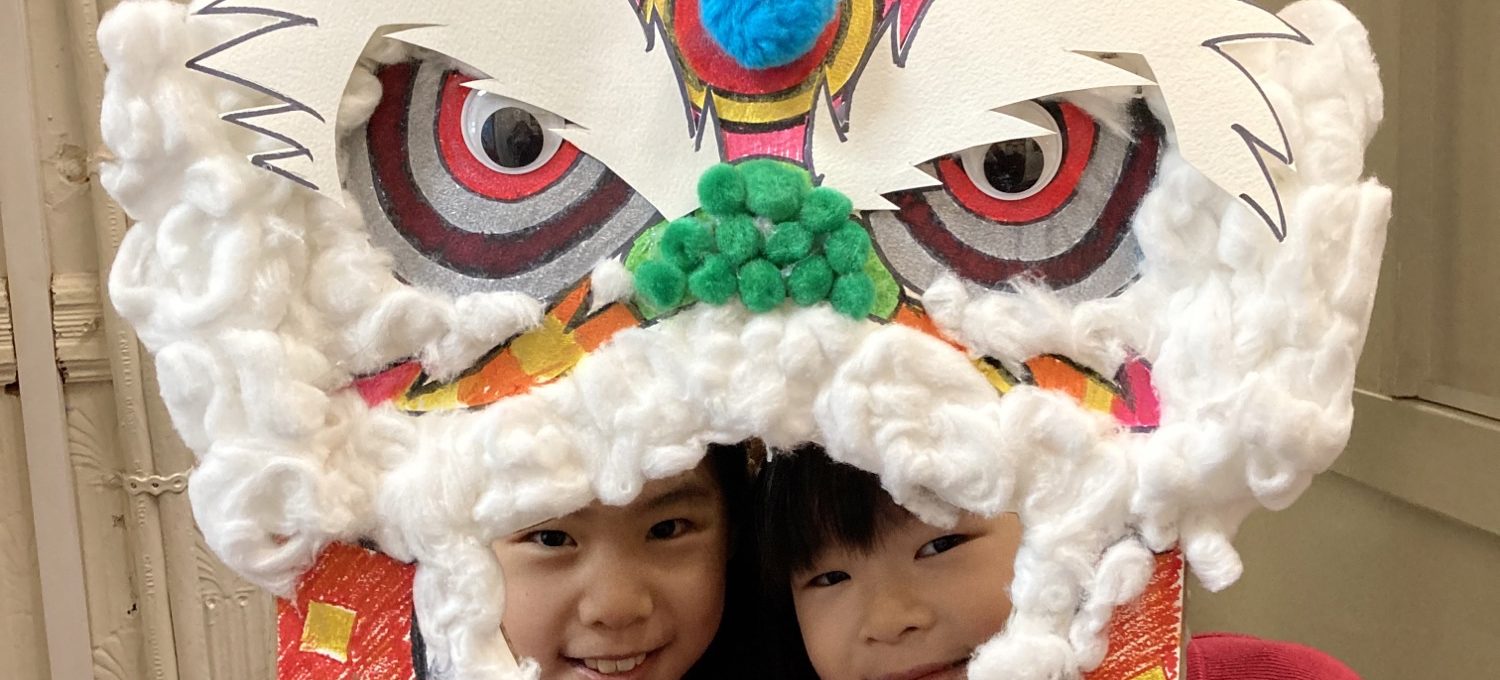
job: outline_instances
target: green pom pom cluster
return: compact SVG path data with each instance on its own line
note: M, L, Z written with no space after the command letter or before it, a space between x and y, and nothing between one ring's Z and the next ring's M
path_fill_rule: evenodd
M718 306L738 297L749 310L759 313L775 310L789 297L798 305L809 306L827 300L835 310L852 318L865 318L875 310L881 294L866 267L872 251L870 236L861 224L851 219L853 203L838 191L825 187L813 188L808 173L793 164L771 159L755 159L735 165L722 164L709 169L700 179L698 190L702 211L658 228L650 255L635 268L636 289L645 302L660 311L669 311L698 300Z

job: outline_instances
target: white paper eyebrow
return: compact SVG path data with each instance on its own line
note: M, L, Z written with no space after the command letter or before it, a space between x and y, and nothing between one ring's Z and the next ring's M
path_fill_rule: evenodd
M825 182L850 194L861 209L891 209L883 194L932 184L933 180L913 166L969 146L1042 134L1041 129L992 110L1026 99L1099 87L1160 86L1181 154L1211 181L1243 201L1284 238L1285 219L1272 173L1272 163L1292 164L1293 154L1265 92L1223 46L1234 42L1308 39L1273 15L1240 0L1124 0L1105 4L1083 0L941 0L930 5L907 43L884 55L885 35L874 41L856 87L846 131L817 104L810 160ZM695 209L693 186L700 172L721 159L712 109L695 119L684 104L682 85L661 35L660 17L622 1L561 0L494 3L479 13L460 2L384 0L318 6L310 0L212 1L198 15L260 17L268 23L196 58L188 66L265 92L279 103L224 116L284 145L251 157L253 162L339 200L333 126L345 82L329 73L348 73L370 36L383 33L458 59L493 77L472 85L545 108L576 124L558 132L612 169L670 218ZM1153 71L1153 81L1101 63L1082 52L1143 54ZM310 62L326 68L297 68Z
M574 124L557 132L606 165L670 218L696 209L696 181L701 172L721 160L713 114L690 117L667 43L659 38L660 18L645 21L629 2L584 0L491 3L478 13L467 2L372 0L356 3L316 3L309 0L214 0L196 12L200 20L261 19L267 22L190 60L187 67L234 82L276 99L277 104L225 114L224 119L260 133L280 146L253 155L250 162L342 202L335 149L337 112L349 75L369 39L380 34L450 56L494 78L470 84L553 112Z
M1043 134L1042 130L993 110L1027 99L1103 87L1152 86L1161 88L1181 155L1204 175L1256 212L1280 239L1285 235L1285 219L1270 163L1292 164L1293 156L1276 113L1258 83L1222 46L1236 42L1278 40L1309 43L1306 37L1275 16L1241 0L1131 0L1103 3L1087 0L992 2L984 0L939 0L931 4L905 45L897 45L894 30L876 42L858 81L843 131L825 103L819 103L811 147L813 164L826 183L849 194L861 209L893 209L881 195L937 183L913 166L973 146ZM1098 61L1086 53L1125 53L1143 55L1154 74L1152 81ZM888 37L892 56L880 54Z
M645 22L630 3L589 0L552 0L540 3L507 3L461 24L412 28L390 37L453 57L492 77L468 86L533 104L565 118L571 124L557 131L562 137L607 166L651 202L668 219L685 215L698 208L696 184L701 173L722 160L712 109L693 120L682 96L682 85L655 15ZM521 25L526 29L505 33L505 27Z

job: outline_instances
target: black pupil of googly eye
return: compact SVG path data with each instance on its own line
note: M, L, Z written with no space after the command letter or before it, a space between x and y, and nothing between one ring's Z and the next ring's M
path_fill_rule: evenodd
M1045 170L1045 155L1039 144L1033 139L1007 140L989 146L984 159L984 175L995 190L1005 193L1020 193L1035 187Z
M504 168L523 168L532 164L541 156L545 142L545 136L542 126L535 116L526 110L514 107L505 107L497 110L485 120L481 133L482 149L492 161Z

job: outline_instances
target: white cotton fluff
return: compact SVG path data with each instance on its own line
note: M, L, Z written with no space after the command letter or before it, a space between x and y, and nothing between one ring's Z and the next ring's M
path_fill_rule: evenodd
M590 313L598 312L612 303L625 301L635 293L633 273L627 269L622 261L615 259L606 259L598 264L590 275Z
M247 153L267 148L261 136L219 120L219 113L265 103L246 90L183 68L189 59L260 24L240 18L189 17L187 6L165 0L125 2L102 20L98 40L109 71L101 116L104 139L116 159L100 170L103 183L136 223L125 237L110 275L111 300L156 357L164 397L180 433L201 459L192 484L195 513L211 546L231 566L272 590L284 593L326 542L372 530L369 506L387 454L335 426L360 416L334 407L328 395L357 375L417 356L433 376L452 376L497 344L540 323L544 307L535 299L512 293L475 294L455 299L414 289L394 278L388 255L370 245L360 210L317 198L246 162ZM345 126L362 125L379 93L367 69L352 78Z
M1017 612L1010 628L977 655L969 676L981 680L1052 676L1011 667L1042 635L1070 638L1078 668L1056 667L1056 677L1072 677L1102 661L1104 632L1115 605L1140 593L1148 574L1134 547L1130 559L1110 559L1106 546L1066 535L1076 521L1120 539L1137 532L1153 550L1179 545L1195 574L1212 591L1232 585L1243 569L1230 541L1243 518L1256 507L1284 508L1340 453L1349 435L1354 372L1368 321L1391 202L1388 189L1361 179L1363 151L1381 117L1381 91L1364 29L1344 8L1329 0L1311 0L1288 7L1281 16L1313 38L1315 46L1259 46L1258 76L1280 112L1297 155L1297 176L1281 183L1290 221L1286 241L1278 244L1260 220L1219 192L1169 148L1156 184L1134 219L1145 262L1142 279L1119 296L1069 307L1044 290L1024 288L1016 295L992 294L972 299L956 280L932 287L923 300L941 328L975 352L1015 362L1044 350L1066 354L1107 375L1118 368L1122 350L1134 349L1150 360L1162 410L1161 428L1150 436L1119 436L1132 470L1119 488L1106 489L1117 470L1076 468L1051 479L1094 478L1084 486L1109 510L1085 518L1066 505L1023 511L1043 488L1018 485L1026 542L1013 591Z
M757 314L733 306L692 308L653 327L625 330L586 359L565 379L474 412L434 414L414 419L418 432L411 456L387 474L378 499L381 546L400 558L417 560L423 573L449 574L449 578L418 579L418 612L428 644L447 653L456 669L467 669L471 659L489 659L490 651L465 646L499 627L501 607L476 605L469 589L503 581L494 556L464 549L471 541L480 546L520 528L582 508L597 498L616 505L629 502L650 479L669 477L697 466L709 442L731 443L759 435L774 447L820 441L833 457L882 472L885 488L933 521L945 521L956 508L992 515L1008 508L1013 479L1035 456L1074 455L1057 447L1090 449L1108 429L1107 420L1060 396L1029 388L1004 399L973 371L963 353L912 328L851 321L825 306ZM1032 422L1056 421L1077 435L1035 437ZM932 403L933 409L910 409L910 403Z
M978 649L969 671L974 680L1074 678L1103 659L1107 625L1116 607L1140 595L1152 572L1151 551L1179 545L1196 574L1213 590L1230 585L1243 569L1230 539L1249 511L1287 506L1335 458L1349 435L1354 370L1368 321L1389 210L1389 191L1362 178L1362 154L1381 116L1380 86L1363 27L1332 0L1305 0L1282 13L1317 44L1258 46L1248 59L1298 150L1296 175L1280 183L1289 218L1285 243L1169 148L1133 225L1146 262L1141 279L1119 296L1073 305L1038 287L977 295L953 278L927 289L922 302L941 329L970 355L909 328L851 321L823 306L755 315L736 305L693 308L647 328L624 331L555 383L474 411L415 416L367 404L346 388L351 378L415 356L434 377L451 376L503 341L540 323L543 303L509 292L450 297L405 286L392 275L390 256L371 244L356 202L319 199L244 161L268 141L217 119L220 113L265 103L244 89L181 68L188 58L260 24L222 17L189 19L184 6L165 0L122 3L100 25L100 47L109 69L101 126L116 160L100 171L106 187L135 220L109 277L112 300L156 357L163 397L183 438L200 458L189 492L207 543L231 567L274 592L286 593L329 541L372 536L393 556L417 560L416 605L433 665L443 678L535 680L536 663L515 659L498 634L505 584L489 545L495 537L600 500L625 504L647 483L694 467L706 444L758 437L775 448L816 440L835 458L878 473L892 496L931 523L951 522L957 510L1020 513L1024 528L1008 629ZM972 367L971 356L990 355L1012 369L1038 354L1064 354L1103 374L1112 375L1134 351L1153 363L1162 426L1153 433L1126 432L1063 395L1023 385L1002 398ZM346 134L366 120L380 94L371 69L406 57L404 47L376 40L352 77L338 126ZM605 261L591 277L595 306L630 295L630 276L618 262Z

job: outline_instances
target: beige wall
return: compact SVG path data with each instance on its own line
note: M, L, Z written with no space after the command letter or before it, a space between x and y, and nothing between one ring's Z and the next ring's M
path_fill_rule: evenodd
M15 664L13 670L19 678L44 678L47 667L43 649L44 636L40 623L41 602L36 559L27 470L22 453L20 399L16 396L0 392L0 548L0 617L0 656Z
M1189 595L1189 625L1193 631L1230 630L1309 644L1343 659L1366 680L1391 680L1415 678L1494 678L1500 661L1500 537L1391 496L1337 473L1322 476L1297 504L1283 513L1261 513L1246 524L1237 542L1245 557L1246 576L1228 591L1215 595L1194 588Z

